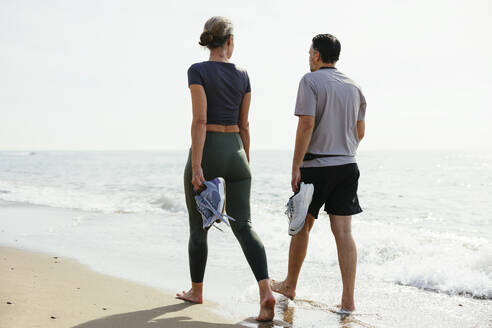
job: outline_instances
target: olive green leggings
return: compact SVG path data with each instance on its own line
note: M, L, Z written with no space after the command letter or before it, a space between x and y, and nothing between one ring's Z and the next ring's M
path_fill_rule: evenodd
M232 230L240 245L257 281L268 278L267 260L264 247L259 237L252 228L250 214L250 201L251 175L249 166L239 133L207 132L203 151L202 166L205 180L210 180L217 177L223 177L226 182L226 213L237 221L230 221ZM184 185L187 207L189 215L190 236L188 245L190 270L192 282L199 283L203 281L208 252L207 243L207 232L202 227L202 218L197 210L194 198L195 194L192 183L191 155L190 151L184 174Z

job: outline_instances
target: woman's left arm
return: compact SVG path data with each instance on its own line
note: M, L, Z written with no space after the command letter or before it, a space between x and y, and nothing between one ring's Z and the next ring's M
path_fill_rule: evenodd
M250 157L249 153L250 145L249 121L248 119L249 111L251 100L251 92L247 92L243 97L240 109L239 118L239 123L238 123L240 131L240 136L243 143L244 149L245 150L248 162L250 161Z

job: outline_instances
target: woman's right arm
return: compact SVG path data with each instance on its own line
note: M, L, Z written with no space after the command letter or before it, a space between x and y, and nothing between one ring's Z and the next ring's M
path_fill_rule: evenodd
M203 151L206 135L207 113L207 106L206 95L203 86L199 84L191 84L190 87L192 102L193 117L191 129L192 145L192 183L195 189L198 190L205 180L204 178L201 164Z

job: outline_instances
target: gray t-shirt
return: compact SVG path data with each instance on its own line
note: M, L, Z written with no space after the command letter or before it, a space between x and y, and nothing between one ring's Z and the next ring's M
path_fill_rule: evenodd
M358 85L348 77L334 68L325 68L305 74L300 82L298 92L295 111L295 115L307 115L315 117L314 129L307 153L323 155L341 155L343 156L316 158L312 160L303 162L302 167L317 167L343 165L356 162L355 157L359 141L357 131L357 121L364 121L366 109L366 101Z

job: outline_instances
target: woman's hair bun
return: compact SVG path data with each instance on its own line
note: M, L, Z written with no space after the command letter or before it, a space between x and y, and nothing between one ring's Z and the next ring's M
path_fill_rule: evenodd
M224 46L229 36L233 34L233 27L232 22L228 19L224 17L220 16L214 16L207 20L204 26L203 31L205 31L201 34L199 43L201 46L205 46L211 50L220 47Z
M199 44L202 46L207 46L212 43L213 39L214 39L214 35L209 31L204 31L201 35Z

